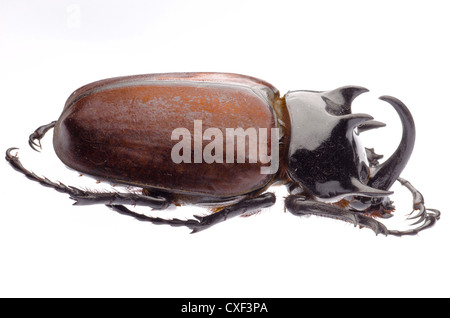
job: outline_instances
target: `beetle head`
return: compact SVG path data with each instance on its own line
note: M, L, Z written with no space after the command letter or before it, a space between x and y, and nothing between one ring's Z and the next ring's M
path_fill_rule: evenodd
M361 87L347 86L326 92L302 91L289 92L285 97L291 123L291 130L289 150L288 174L293 181L302 186L305 190L318 199L336 201L348 196L377 197L385 197L393 193L388 191L398 177L405 166L411 154L414 143L414 124L410 113L402 103L394 98L385 96L380 98L391 104L400 116L403 124L403 139L397 151L384 163L378 166L377 159L381 158L370 149L364 148L359 137L359 133L369 129L381 127L385 125L372 119L371 115L351 113L351 104L354 98L368 90Z

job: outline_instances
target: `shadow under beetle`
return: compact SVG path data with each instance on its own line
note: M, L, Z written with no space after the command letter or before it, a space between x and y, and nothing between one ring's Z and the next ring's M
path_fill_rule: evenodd
M167 73L121 77L103 80L83 86L70 96L59 119L37 129L28 140L33 149L40 148L40 140L50 128L54 128L53 144L57 156L68 166L82 173L113 182L142 188L142 193L93 192L51 181L28 170L23 166L13 148L7 150L6 159L17 170L32 180L70 195L77 205L104 204L120 213L157 224L189 227L194 233L235 216L244 215L273 205L276 199L274 193L266 192L271 185L282 184L287 186L289 194L285 200L285 208L296 216L315 215L347 221L386 235L411 235L430 227L439 219L440 211L425 208L422 195L407 181L399 177L411 155L415 140L415 128L413 118L406 106L396 98L388 96L379 97L394 107L399 116L403 127L401 142L395 152L383 164L378 161L382 156L361 145L358 135L367 130L386 126L368 115L351 112L351 104L354 98L368 90L358 86L348 86L329 91L291 91L281 98L277 89L265 81L243 75L223 73ZM261 174L263 165L262 161L237 163L218 162L206 163L172 162L171 153L174 143L170 135L177 127L192 127L194 120L202 120L203 128L214 127L225 133L227 127L279 129L278 150L278 169L272 174ZM394 207L388 196L394 193L388 190L396 180L409 189L413 196L413 209L419 211L409 217L417 219L412 228L403 231L391 230L374 218L391 218ZM130 210L124 205L144 205L159 211L173 205L191 204L212 207L214 213L185 220L150 217ZM271 140L266 138L264 146L271 150ZM208 143L203 139L203 147Z

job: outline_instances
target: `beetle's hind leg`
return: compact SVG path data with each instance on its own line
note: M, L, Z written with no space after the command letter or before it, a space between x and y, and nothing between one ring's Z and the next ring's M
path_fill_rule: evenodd
M173 218L175 219L163 219L163 218L147 216L130 210L122 205L107 205L112 209L122 214L131 216L141 221L147 221L155 224L159 224L175 226L185 226L191 229L191 233L195 233L208 228L216 224L236 216L243 215L248 212L258 210L269 207L275 203L276 199L275 195L272 193L264 193L258 196L246 198L232 205L225 207L217 212L206 216L193 216L197 219L190 219L184 220Z
M313 215L336 219L348 222L358 226L366 227L372 229L375 233L377 235L381 233L385 235L390 234L388 228L380 222L370 217L365 215L360 212L345 210L336 206L330 205L325 203L307 200L304 196L296 195L289 195L285 201L285 205L288 211L293 214L298 216Z
M32 149L36 151L40 151L38 150L42 148L40 140L44 137L48 130L52 129L56 124L56 121L52 121L51 123L38 127L29 137L29 144ZM39 146L39 149L35 148Z
M122 214L128 215L142 221L148 221L157 224L165 224L173 226L185 226L191 229L193 233L204 229L233 217L268 207L274 204L276 199L274 193L265 193L255 197L247 197L232 205L225 207L217 212L206 216L195 216L196 219L183 220L175 219L165 219L147 216L130 210L123 205L137 205L150 207L159 210L165 209L172 204L170 199L163 196L155 195L144 190L143 194L111 192L111 193L87 191L71 186L67 186L59 182L54 182L44 177L41 177L30 171L23 166L17 154L13 155L12 152L18 148L9 148L6 152L6 159L11 165L15 169L23 174L28 178L45 186L50 187L60 192L69 194L71 199L75 200L77 205L104 204L116 211Z
M70 198L76 201L74 204L80 205L101 204L123 204L147 206L159 210L167 208L171 203L169 200L163 197L132 193L108 192L97 192L84 190L71 186L67 186L60 182L54 182L45 177L41 177L30 171L23 166L17 154L13 156L12 152L18 148L9 148L6 152L6 160L10 163L12 167L26 176L30 180L35 181L45 186L50 187L60 192L65 193L70 195Z

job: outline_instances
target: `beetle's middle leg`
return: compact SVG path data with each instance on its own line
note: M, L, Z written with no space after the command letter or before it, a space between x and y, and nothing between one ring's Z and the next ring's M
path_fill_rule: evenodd
M130 210L122 205L107 205L112 209L122 214L131 216L141 221L147 221L156 224L162 224L174 226L185 226L191 229L191 233L195 233L208 228L216 224L236 216L242 215L248 212L258 210L272 206L275 202L276 198L273 193L264 193L258 196L246 198L230 206L225 207L217 212L206 216L193 216L197 219L192 219L182 220L174 218L175 219L163 219L163 218L147 216Z

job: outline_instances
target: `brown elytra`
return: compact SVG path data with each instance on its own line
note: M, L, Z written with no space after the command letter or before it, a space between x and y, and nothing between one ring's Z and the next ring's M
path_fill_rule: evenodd
M63 112L55 127L54 136L54 147L57 155L66 165L80 172L113 181L154 189L166 190L172 192L205 195L212 197L231 197L264 189L273 180L274 175L261 174L260 168L268 165L261 163L226 163L224 153L224 163L174 163L171 157L171 150L178 140L171 140L172 131L177 128L187 128L194 139L194 120L201 120L203 131L209 128L219 128L225 137L227 128L263 128L269 130L278 126L272 105L279 104L279 93L272 85L251 77L233 74L215 73L171 73L121 77L99 81L85 86L74 92L67 101ZM271 152L270 136L267 140L267 149ZM203 140L203 148L211 141ZM227 148L223 138L223 150Z

